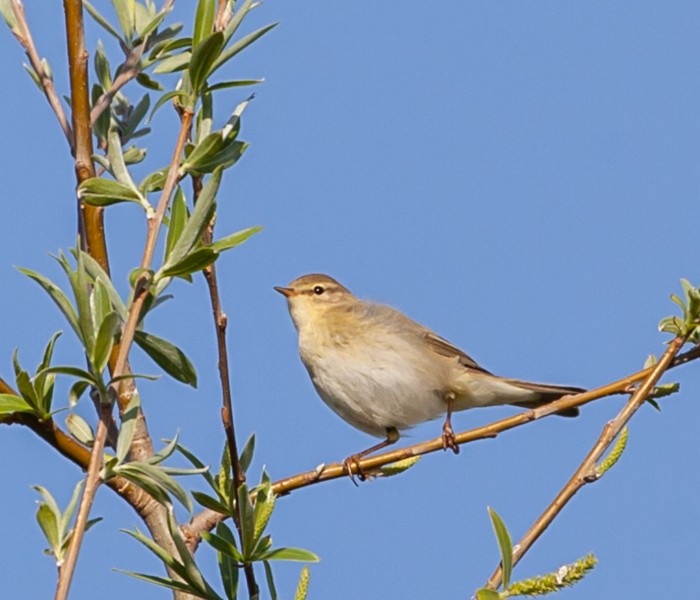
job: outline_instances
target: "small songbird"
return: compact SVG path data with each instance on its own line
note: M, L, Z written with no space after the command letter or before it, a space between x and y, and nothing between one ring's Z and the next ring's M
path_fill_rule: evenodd
M360 300L333 278L320 274L309 274L296 279L287 286L273 288L286 297L290 313L298 333L300 356L318 393L327 405L351 425L373 436L384 437L384 441L346 459L346 469L352 474L349 462L358 465L359 458L396 442L402 430L446 414L442 435L444 449L459 450L451 424L452 412L477 407L508 404L530 408L545 404L566 395L585 391L580 388L527 382L493 375L475 362L470 356L430 330L389 306ZM577 416L578 410L574 408L558 413L567 416Z

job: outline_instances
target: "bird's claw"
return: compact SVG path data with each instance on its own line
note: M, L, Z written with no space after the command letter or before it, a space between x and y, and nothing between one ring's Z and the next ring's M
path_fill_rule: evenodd
M360 457L357 455L351 455L344 460L342 464L347 474L354 485L358 486L355 476L361 481L365 481L367 477L360 464Z
M446 421L443 425L442 442L444 450L451 449L454 454L459 454L460 448L457 443L455 434L449 421Z

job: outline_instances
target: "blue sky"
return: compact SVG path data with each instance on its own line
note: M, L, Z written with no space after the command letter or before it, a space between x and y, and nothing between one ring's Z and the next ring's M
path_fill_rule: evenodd
M229 65L226 77L265 77L244 117L241 137L252 145L221 186L217 229L223 234L259 223L265 230L218 262L229 326L238 436L257 435L253 479L265 466L273 480L342 458L374 442L336 417L317 397L297 356L296 336L282 298L271 289L307 272L326 272L362 297L391 304L443 335L498 375L594 388L640 369L648 354L662 354L667 336L656 331L658 320L675 310L669 298L682 276L700 284L696 243L700 190L700 6L690 2L524 2L354 3L268 1L251 15L248 30L279 19L282 24ZM430 455L401 477L354 486L346 480L317 485L280 500L271 527L275 543L313 549L323 560L312 567L310 598L466 598L490 576L498 557L486 509L494 506L517 539L554 497L624 402L615 396L586 407L578 420L550 418L451 453ZM592 551L601 562L585 582L559 596L571 600L597 597L658 598L687 585L697 565L699 366L690 363L665 377L681 384L681 393L663 401L661 414L645 405L632 421L627 452L608 476L581 491L514 571L517 579L545 573ZM28 366L35 364L48 337L66 326L40 289L12 267L23 265L61 279L48 254L75 244L74 178L70 156L49 108L21 67L24 56L8 31L0 35L4 112L0 132L4 192L0 236L1 295L0 374L9 380L14 347ZM149 329L180 344L197 366L201 386L195 391L168 380L141 386L145 409L156 440L180 432L182 442L215 465L223 445L212 325L202 279L173 286L176 298L150 318ZM48 487L64 506L80 473L27 431L15 426L0 430L4 544L0 556L7 571L3 592L9 599L52 595L56 574L35 521L35 483ZM117 530L138 524L137 516L108 490L101 490L93 512L106 518L88 534L73 588L73 598L134 596L165 599L170 595L111 571L113 567L159 573L159 565L137 543ZM139 209L119 205L108 212L107 225L115 279L126 294L128 272L140 258L145 230ZM60 3L27 9L40 52L50 59L60 92L67 91ZM154 117L148 167L165 164L176 135L175 118L165 108ZM508 407L459 413L454 425L459 431L511 414ZM299 565L278 568L280 597L292 597ZM233 89L218 99L219 125L247 92ZM77 345L67 331L59 345L58 361L80 363ZM409 431L408 443L438 436L439 421ZM155 372L157 367L136 357L137 371ZM190 19L190 3L180 2L179 20ZM214 579L214 558L199 557ZM90 43L103 35L90 23Z

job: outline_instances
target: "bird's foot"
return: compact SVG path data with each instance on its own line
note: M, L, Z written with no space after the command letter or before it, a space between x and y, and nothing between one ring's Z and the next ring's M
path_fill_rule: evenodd
M444 422L443 426L442 441L444 450L451 449L454 454L459 454L460 448L457 443L455 434L452 428L451 423L449 419Z
M355 476L361 481L365 481L367 477L362 468L360 462L361 454L355 454L346 458L342 463L347 474L354 485L358 486Z

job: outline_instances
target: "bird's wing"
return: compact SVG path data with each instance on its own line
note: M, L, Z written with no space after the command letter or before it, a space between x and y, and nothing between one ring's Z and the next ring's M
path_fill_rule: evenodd
M425 329L423 337L433 351L440 355L450 358L457 358L460 364L465 367L476 370L482 373L491 375L491 373L482 367L472 358L463 351L441 337L429 330Z

